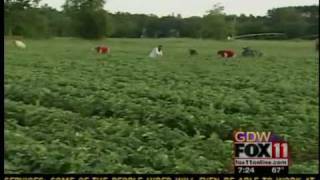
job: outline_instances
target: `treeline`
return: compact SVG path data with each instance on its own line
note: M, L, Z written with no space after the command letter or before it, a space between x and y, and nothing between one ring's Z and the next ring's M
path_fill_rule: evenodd
M228 15L223 12L223 7L217 4L202 17L196 17L182 18L181 15L170 15L163 17L152 15L121 13L109 13L103 9L105 2L104 0L66 0L62 10L59 11L47 5L39 6L40 0L5 0L5 35L14 35L35 38L60 37L80 37L89 39L107 37L125 37L129 38L152 37L178 37L201 38L224 39L228 36L232 36L256 33L268 33L273 32L286 34L285 38L302 38L318 34L319 28L319 6L305 6L278 8L269 10L266 16L240 15Z

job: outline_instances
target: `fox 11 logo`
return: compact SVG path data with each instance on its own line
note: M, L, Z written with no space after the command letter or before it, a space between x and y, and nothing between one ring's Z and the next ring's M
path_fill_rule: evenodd
M278 174L282 175L284 174L288 174L289 168L289 149L288 142L285 141L280 137L270 132L251 132L235 131L234 134L234 156L233 158L235 174Z

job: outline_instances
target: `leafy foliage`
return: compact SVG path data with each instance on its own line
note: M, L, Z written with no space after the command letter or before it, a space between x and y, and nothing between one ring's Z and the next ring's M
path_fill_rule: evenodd
M239 129L257 131L272 131L287 138L292 152L293 164L290 173L316 173L318 166L319 140L318 97L318 64L312 43L308 41L295 42L291 41L246 41L226 42L183 39L169 39L147 40L111 39L100 41L88 41L76 39L54 39L50 40L27 40L28 48L24 50L16 49L10 43L5 46L5 173L71 173L76 172L89 173L232 173L232 130ZM248 58L238 57L230 61L223 61L215 56L215 51L223 47L233 48L240 53L243 44L265 52L262 58ZM151 44L163 44L166 55L157 61L146 58ZM113 56L102 56L89 51L94 45L107 42L112 48ZM197 58L189 57L187 50L194 47L200 51Z

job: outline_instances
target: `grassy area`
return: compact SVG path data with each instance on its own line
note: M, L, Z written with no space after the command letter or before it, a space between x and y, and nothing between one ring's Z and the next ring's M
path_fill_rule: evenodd
M257 131L272 131L285 137L289 142L291 148L293 163L290 173L316 173L318 169L318 128L318 62L313 42L307 41L235 41L231 42L184 39L108 39L100 42L75 39L53 39L49 40L26 40L27 49L18 49L6 42L5 54L5 172L10 173L30 172L55 173L193 173L232 173L232 130L239 129ZM225 61L216 56L216 51L225 48L235 49L240 54L242 47L250 46L263 52L265 57L257 59L239 57ZM164 57L154 60L147 57L150 50L159 44L164 45ZM111 56L99 55L90 50L98 44L108 44L111 48ZM200 54L195 57L189 57L187 48L196 48Z

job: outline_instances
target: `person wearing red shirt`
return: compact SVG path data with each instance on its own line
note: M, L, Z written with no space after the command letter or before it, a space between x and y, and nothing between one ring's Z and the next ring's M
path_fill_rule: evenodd
M97 52L97 53L102 54L106 54L110 53L110 48L105 46L99 46L95 48Z
M236 55L236 53L234 51L230 50L221 50L217 52L217 56L218 55L224 58L229 58L237 56Z

